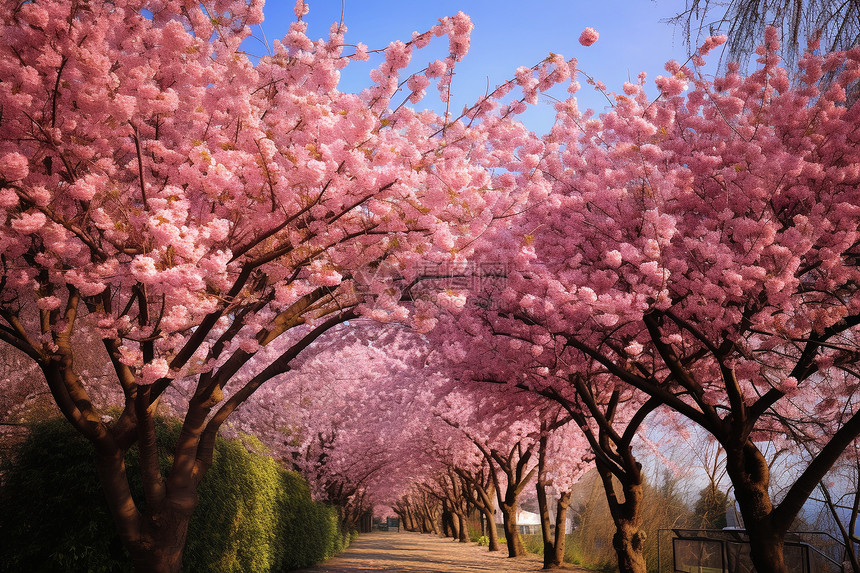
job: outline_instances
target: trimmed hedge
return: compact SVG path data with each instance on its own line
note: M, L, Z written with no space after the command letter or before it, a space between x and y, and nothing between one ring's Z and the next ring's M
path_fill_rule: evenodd
M287 571L321 562L343 549L348 540L339 530L336 508L311 501L309 487L300 475L285 470L269 457L251 453L241 441L218 439L213 465L199 486L200 503L190 523L183 568L189 573L220 572L230 573ZM57 571L107 573L132 571L129 559L114 529L94 468L92 447L61 418L33 424L28 438L18 446L13 460L0 472L0 572L53 572ZM157 434L161 452L170 452L180 427L176 421L158 423ZM139 502L143 499L135 449L126 458L133 494ZM161 463L168 469L171 459L163 453Z

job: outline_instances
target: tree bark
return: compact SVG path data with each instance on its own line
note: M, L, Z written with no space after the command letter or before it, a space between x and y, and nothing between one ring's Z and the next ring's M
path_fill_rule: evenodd
M463 484L463 491L468 497L473 506L478 509L482 517L482 534L488 537L488 550L492 552L500 550L491 492L490 488L493 481L482 472L478 475L472 474L463 470L456 470Z
M488 549L490 552L500 551L500 547L498 539L498 532L494 514L492 509L487 510L483 510L487 525Z
M595 462L604 487L606 497L616 530L613 536L613 547L616 553L618 564L618 572L623 573L647 573L646 562L644 555L645 532L641 530L642 522L641 510L643 493L641 479L641 473L637 470L635 476L625 472L614 475L599 458ZM623 497L623 502L618 496L616 485L613 481L613 475L619 480Z
M148 508L144 514L139 513L131 497L125 472L125 467L121 451L113 455L97 454L96 464L104 492L121 540L129 552L135 569L139 573L178 573L182 571L182 559L190 520L198 501L197 490L193 487L180 491L169 491L162 501L154 508Z
M515 500L511 503L505 502L501 504L501 509L503 516L503 523L508 551L508 557L513 558L521 557L526 554L520 533L519 532L516 514L517 512L517 504Z
M506 456L494 449L485 456L490 465L500 510L503 515L503 525L505 532L509 558L523 557L526 553L519 531L516 517L519 496L537 470L536 466L526 472L532 453L531 445L523 451L521 442L517 442ZM498 478L492 468L493 460L497 463L500 469L505 473L507 480L504 495L500 486Z
M412 510L411 505L406 505L405 512L406 521L405 522L405 528L409 531L416 532L418 529L417 525L415 521L414 511Z
M542 463L539 472L539 478L536 485L536 491L540 517L543 547L544 568L548 569L553 567L552 561L554 554L554 541L551 530L548 502L546 490L547 485L542 475ZM543 449L541 449L541 463L543 456Z
M566 512L570 497L570 492L563 493L558 502L556 518L556 534L553 538L551 528L549 510L549 506L546 489L548 486L545 474L546 453L548 440L548 434L542 433L539 443L538 456L538 477L536 489L541 525L543 545L543 555L544 569L560 568L563 562L565 541L564 532L564 525L566 517ZM565 494L568 502L562 504ZM559 542L561 547L559 552Z
M459 524L459 542L464 543L469 542L469 538L467 522L466 516L461 513L457 513L457 517Z
M645 534L640 528L641 524L633 521L619 520L616 524L616 532L613 536L613 544L618 560L618 570L622 573L647 573L645 558L643 554Z
M734 492L750 542L750 558L758 573L787 573L784 558L784 537L791 523L775 523L773 519L773 505L769 493L769 467L764 457L755 445L749 442L742 447L726 447L726 468L734 487Z
M564 491L561 495L557 503L556 519L555 538L552 558L549 563L550 567L547 567L547 560L545 555L544 564L544 568L554 568L561 567L564 561L566 546L566 527L567 515L572 495L572 491Z

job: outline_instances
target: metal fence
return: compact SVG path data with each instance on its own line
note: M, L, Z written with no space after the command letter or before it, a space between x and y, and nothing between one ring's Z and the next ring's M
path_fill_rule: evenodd
M755 573L750 557L750 540L745 530L728 528L720 530L698 529L661 529L658 534L658 571L677 573ZM843 565L845 548L836 538L826 532L808 531L797 531L786 534L784 554L787 570L793 573L844 573Z

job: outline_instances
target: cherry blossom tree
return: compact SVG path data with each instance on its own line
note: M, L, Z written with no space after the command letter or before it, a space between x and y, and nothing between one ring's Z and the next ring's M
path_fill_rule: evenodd
M462 491L468 502L481 513L483 525L486 529L485 534L488 539L488 551L500 551L497 529L494 516L495 504L493 500L493 481L491 475L491 468L482 457L481 462L471 467L455 465L453 469L462 483Z
M590 466L591 459L586 453L589 447L582 433L566 419L557 419L551 422L545 419L538 443L538 471L536 481L536 493L538 502L544 553L544 569L563 567L566 543L566 526L568 511L572 496L572 489ZM551 529L550 516L550 490L555 491L557 496L555 512L554 535Z
M395 325L382 327L374 321L359 319L332 329L323 335L301 356L296 359L290 372L278 377L254 394L231 419L232 429L258 436L274 455L292 466L307 478L316 497L340 507L345 530L355 528L361 515L375 504L394 502L408 483L421 477L421 465L426 462L421 441L426 438L427 407L420 396L432 379L432 371L423 369L428 348L417 334L407 328Z
M633 443L643 423L660 403L640 391L618 384L599 363L578 361L564 341L524 315L517 305L486 308L481 304L467 305L450 320L442 321L429 336L442 347L456 367L451 368L448 373L462 388L468 388L477 395L483 393L511 393L515 401L524 391L555 403L564 410L565 416L554 421L551 428L570 420L570 427L557 430L550 463L552 474L569 488L593 460L598 470L616 530L613 540L619 571L645 571L643 516L644 476L641 465L634 452ZM477 294L478 301L493 296L492 291ZM538 473L538 501L541 502L541 477ZM545 552L545 558L554 554L557 548ZM549 544L547 522L544 540ZM542 440L550 436L541 432Z
M510 306L514 320L546 329L551 341L576 351L566 355L565 364L574 372L587 373L589 364L597 364L612 378L691 419L713 435L725 450L728 473L750 538L754 565L761 572L784 572L783 541L785 533L818 482L860 431L860 413L850 412L832 432L821 434L805 468L780 500L771 499L769 469L756 441L796 396L828 394L832 399L810 413L819 416L856 391L858 377L855 368L860 301L857 291L858 232L857 137L859 107L846 101L845 92L860 76L860 51L803 56L795 86L778 63L776 35L771 29L759 51L759 70L743 78L733 66L727 76L710 81L696 74L704 52L724 40L710 37L688 66L669 62L667 75L656 78L659 98L648 98L643 83L626 83L621 94L606 93L615 106L600 117L578 110L574 97L557 104L557 122L549 135L523 146L519 161L527 151L534 169L510 174L522 184L547 188L545 201L526 212L494 244L507 250L513 266L499 299ZM828 70L837 71L836 79L822 92L818 84ZM531 337L523 349L544 352Z
M719 30L727 34L729 39L725 61L747 61L755 54L756 42L762 36L766 26L775 26L780 32L781 41L786 45L787 58L791 63L801 51L807 39L819 37L828 50L849 49L857 45L860 35L860 4L855 0L844 1L824 0L813 2L805 0L780 0L773 2L758 0L739 0L728 2L717 0L686 0L684 11L671 18L675 22L683 26L686 43L695 47L699 40Z
M515 125L515 114L493 111L500 92L485 97L459 117L414 109L433 80L445 101L454 65L468 50L471 23L463 13L444 19L424 34L388 46L368 88L357 95L338 91L339 71L352 60L367 59L367 49L344 50L345 26L333 25L329 39L314 41L305 35L305 2L296 2L297 20L269 54L254 65L239 46L262 17L262 0L220 0L190 4L166 0L84 3L73 0L4 3L0 9L3 43L0 47L2 128L0 143L0 207L5 224L0 229L0 340L24 353L39 367L63 416L95 446L98 470L119 534L139 570L178 571L188 522L197 502L196 488L211 463L215 435L230 415L265 382L289 370L291 361L329 328L362 314L384 321L409 321L423 329L433 324L428 305L403 306L397 293L373 272L382 263L405 276L416 275L419 264L468 257L471 239L518 204L514 188L490 185L487 132ZM174 386L184 398L184 421L167 478L158 467L152 419L161 398ZM113 371L113 382L86 380L75 344L87 335L102 341ZM448 36L449 55L406 79L400 75L413 53L436 36ZM123 458L132 443L140 446L146 507L131 499ZM122 397L122 414L112 419L92 401L93 385L110 383ZM568 64L555 60L558 71L543 87L564 79Z
M542 429L546 430L550 423L561 424L568 420L558 421L558 408L548 407L546 400L526 392L514 393L501 388L476 393L467 389L454 390L442 387L444 397L437 408L438 415L446 423L459 430L473 443L486 462L496 495L497 506L502 515L509 557L520 557L526 554L519 530L517 520L520 496L536 475L538 470L537 453Z

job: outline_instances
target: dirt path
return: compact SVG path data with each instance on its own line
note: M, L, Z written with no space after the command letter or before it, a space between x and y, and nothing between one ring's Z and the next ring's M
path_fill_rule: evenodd
M375 572L398 573L509 573L541 571L542 559L534 554L521 559L508 559L506 550L489 554L486 547L480 547L470 543L466 544L458 543L437 536L414 533L389 533L376 532L368 534L362 534L345 552L325 563L298 573L356 573ZM572 567L566 571L584 572L584 569Z

